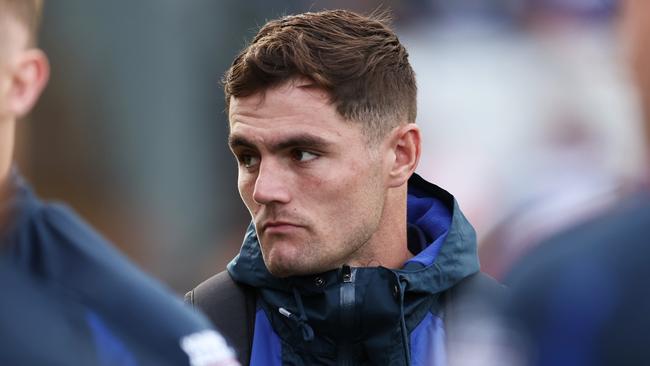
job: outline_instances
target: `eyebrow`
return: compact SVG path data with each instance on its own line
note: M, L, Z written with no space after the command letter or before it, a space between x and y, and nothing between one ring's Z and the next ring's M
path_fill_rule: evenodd
M270 151L278 151L294 147L304 147L318 149L323 149L332 144L323 138L309 134L297 134L277 141L272 143L269 148ZM232 135L229 138L229 145L231 149L240 147L256 149L256 146L253 142L242 136Z

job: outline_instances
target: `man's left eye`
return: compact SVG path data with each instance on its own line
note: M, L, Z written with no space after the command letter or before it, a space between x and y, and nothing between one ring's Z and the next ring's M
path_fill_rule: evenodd
M301 150L295 150L291 153L293 154L293 158L297 161L302 162L310 161L315 159L319 156L315 154L307 151Z

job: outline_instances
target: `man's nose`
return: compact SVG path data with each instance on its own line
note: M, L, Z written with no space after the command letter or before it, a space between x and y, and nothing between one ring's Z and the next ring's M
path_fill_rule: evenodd
M255 202L261 205L265 205L273 203L285 203L289 202L290 198L288 182L282 168L278 163L271 160L261 161L253 193L253 198Z

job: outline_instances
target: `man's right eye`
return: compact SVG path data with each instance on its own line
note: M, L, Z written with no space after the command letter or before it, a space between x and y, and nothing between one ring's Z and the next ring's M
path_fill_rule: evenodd
M243 154L238 156L238 161L239 159L240 164L247 168L251 168L259 164L259 157L256 156L251 154Z

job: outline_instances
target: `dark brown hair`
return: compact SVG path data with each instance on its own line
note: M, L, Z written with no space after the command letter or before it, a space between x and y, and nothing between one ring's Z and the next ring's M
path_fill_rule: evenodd
M1 16L11 16L27 27L30 34L30 42L35 43L42 14L43 4L43 0L0 0L0 12Z
M382 137L394 127L401 123L414 122L416 117L416 86L414 73L408 61L408 53L390 28L387 13L379 11L366 17L343 9L294 15L270 21L262 27L249 45L238 54L223 80L227 108L231 97L246 97L296 78L306 77L328 92L339 114L348 120L361 122L367 135L373 137Z

